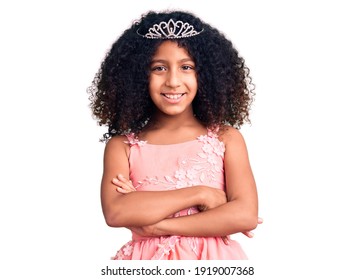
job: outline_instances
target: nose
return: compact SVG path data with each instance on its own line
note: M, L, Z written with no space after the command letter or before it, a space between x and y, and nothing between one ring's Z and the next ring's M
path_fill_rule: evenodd
M176 88L180 86L181 85L181 81L179 75L178 70L170 70L167 75L165 83L166 86L172 88Z

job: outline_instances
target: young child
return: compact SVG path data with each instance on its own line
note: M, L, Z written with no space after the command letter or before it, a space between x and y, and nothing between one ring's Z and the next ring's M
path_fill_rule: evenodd
M108 125L108 131L101 139L107 142L104 157L104 169L101 188L102 209L107 224L112 227L126 227L132 231L132 240L123 246L113 259L247 259L239 244L227 236L239 232L251 236L250 231L258 226L258 204L256 186L249 161L245 142L238 129L243 123L248 121L249 109L253 99L252 85L248 69L230 41L217 30L190 13L174 11L157 13L149 12L136 22L120 36L106 56L89 90L92 110L100 125Z

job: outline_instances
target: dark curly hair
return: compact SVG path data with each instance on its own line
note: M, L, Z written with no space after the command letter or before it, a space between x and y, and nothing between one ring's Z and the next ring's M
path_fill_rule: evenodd
M102 63L100 68L88 90L90 97L90 105L94 117L98 119L98 125L108 125L108 132L104 134L102 140L106 141L113 136L131 132L139 133L149 120L154 111L155 107L150 97L148 84L151 59L158 47L165 39L147 39L138 34L146 34L150 27L163 21L167 22L171 19L187 22L192 25L198 31L203 30L200 34L190 37L170 40L176 41L178 45L185 48L194 60L196 67L198 86L197 94L192 104L195 116L207 127L215 127L219 125L226 124L239 128L245 122L249 122L249 112L254 94L254 86L249 75L249 69L245 66L245 62L233 45L223 34L191 13L178 11L156 12L151 11L144 15L120 36L112 46Z

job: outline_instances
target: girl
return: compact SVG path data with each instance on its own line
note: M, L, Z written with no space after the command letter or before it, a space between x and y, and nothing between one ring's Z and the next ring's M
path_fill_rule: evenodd
M107 142L104 155L104 169L101 188L101 198L104 217L109 226L129 228L132 232L132 240L123 246L113 259L243 259L247 258L239 244L227 236L240 231L251 237L250 231L256 228L258 212L257 192L248 157L245 143L238 129L248 118L253 95L248 69L230 41L217 30L190 13L176 11L159 13L149 12L122 34L114 44L104 60L89 90L92 110L100 125L108 125L108 131L102 138Z

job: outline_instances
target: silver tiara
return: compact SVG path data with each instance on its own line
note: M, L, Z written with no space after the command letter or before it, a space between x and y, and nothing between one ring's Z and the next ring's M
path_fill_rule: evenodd
M151 28L149 28L147 34L143 35L139 33L139 29L137 30L137 34L145 38L152 39L176 39L190 37L200 34L203 30L203 29L200 31L196 31L192 25L186 22L178 21L175 22L172 18L167 22L163 21L158 24L154 24Z

